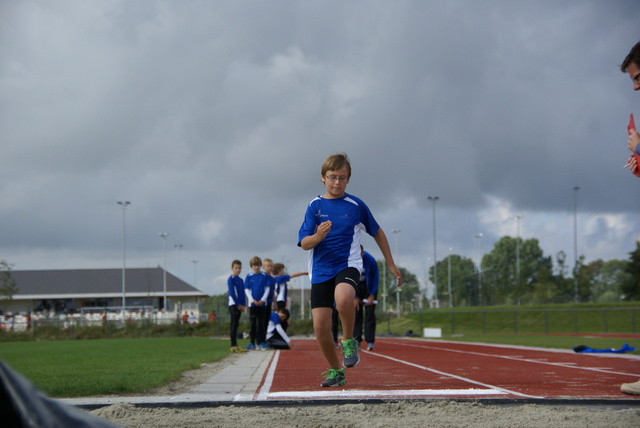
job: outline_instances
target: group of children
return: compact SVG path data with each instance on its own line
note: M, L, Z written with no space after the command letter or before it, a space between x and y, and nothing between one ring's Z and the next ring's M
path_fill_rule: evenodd
M239 260L234 260L231 265L232 273L227 282L228 288L228 304L230 315L230 330L231 352L240 353L250 350L283 349L290 349L292 345L286 331L289 322L290 314L287 305L288 281L293 278L307 274L307 272L299 272L289 275L285 274L285 266L281 263L274 264L271 259L265 259L264 262L257 255L250 260L251 273L246 276L244 282L240 276L242 264ZM238 327L241 314L248 308L250 320L250 342L245 350L237 345Z

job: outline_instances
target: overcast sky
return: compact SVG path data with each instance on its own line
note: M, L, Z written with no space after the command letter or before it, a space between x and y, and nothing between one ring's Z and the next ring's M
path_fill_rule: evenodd
M628 259L640 231L640 180L622 168L628 156L626 127L630 112L640 116L640 96L618 66L639 38L640 10L636 1L284 1L34 1L0 1L0 257L18 269L122 268L123 209L115 202L126 201L126 266L153 267L164 265L162 232L166 232L167 269L205 292L224 293L232 259L243 260L245 276L252 255L286 262L289 273L306 269L307 253L297 247L297 235L308 201L325 190L319 180L320 163L331 153L346 152L352 160L353 177L346 191L364 199L387 234L398 263L423 279L433 260L433 205L426 196L436 196L437 259L451 252L477 260L477 253L490 251L501 236L516 236L518 214L522 239L537 238L546 256L565 251L572 266L574 255L574 204L577 200L577 252L590 260ZM364 245L377 259L382 257L372 238L364 237Z

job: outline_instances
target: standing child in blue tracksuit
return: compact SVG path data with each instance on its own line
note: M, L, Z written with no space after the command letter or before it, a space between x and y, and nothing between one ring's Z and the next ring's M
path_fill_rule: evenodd
M242 267L242 263L238 260L234 260L231 265L232 273L227 282L228 288L228 305L230 316L230 329L231 351L235 353L245 352L244 349L240 348L237 343L237 333L240 317L246 306L246 298L244 288L244 283L240 275Z
M266 327L264 323L265 315L265 311L271 311L267 306L267 300L269 295L272 291L273 278L261 271L262 263L261 259L255 255L250 261L250 265L253 272L247 275L244 285L247 304L249 308L250 322L250 342L246 350L263 350L267 349L266 340Z
M376 297L378 292L379 280L379 271L377 262L373 256L364 250L361 244L361 252L364 270L361 275L356 299L357 303L353 336L359 344L362 340L363 320L364 317L364 338L367 343L367 350L371 351L375 349L374 343L375 341L376 319L375 312L377 302Z
M275 291L275 277L273 274L273 267L274 265L272 259L268 258L264 258L262 265L262 270L273 280L271 284L271 289L269 294L267 298L267 311L265 311L263 320L265 332L267 331L268 326L270 318L270 315L273 310L273 303Z
M308 272L297 272L289 275L285 273L285 265L281 263L275 263L273 267L273 274L275 278L275 295L277 310L279 310L287 307L288 291L288 281L299 276L308 275Z

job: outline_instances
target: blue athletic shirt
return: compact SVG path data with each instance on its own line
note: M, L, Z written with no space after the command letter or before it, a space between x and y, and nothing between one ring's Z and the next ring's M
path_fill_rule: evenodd
M276 291L275 293L276 297L276 301L281 301L286 302L288 295L288 282L291 278L290 275L284 275L275 277L276 287Z
M272 277L263 272L257 273L259 274L249 273L244 282L244 289L248 307L253 307L253 301L261 301L265 302L263 307L266 307L266 303L271 290L273 289L272 284L275 283Z
M236 305L239 306L246 306L245 292L244 287L244 281L239 276L235 276L231 275L228 279L227 283L228 287L228 306Z
M364 271L361 276L360 280L366 282L367 290L369 295L375 295L378 293L379 279L379 273L377 261L375 259L372 255L365 251L364 250L363 259Z
M281 321L277 312L271 312L266 335L266 341L273 337L277 333L281 339L288 343L290 342L290 339L286 333L282 326Z
M346 193L342 198L329 199L319 196L313 199L308 206L305 214L304 221L299 231L298 246L301 246L302 239L315 233L319 224L328 220L332 221L332 228L323 241L309 251L308 273L312 284L320 283L330 280L343 270L351 266L362 272L363 264L360 252L360 235L363 230L374 238L380 227L364 202L355 196Z

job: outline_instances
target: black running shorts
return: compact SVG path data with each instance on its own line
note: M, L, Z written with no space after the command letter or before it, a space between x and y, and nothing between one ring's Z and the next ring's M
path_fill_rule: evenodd
M360 274L358 269L351 267L340 272L332 279L322 283L312 284L311 291L311 309L325 307L331 308L335 306L335 289L338 284L343 283L347 283L353 286L354 290L354 296L359 282Z

